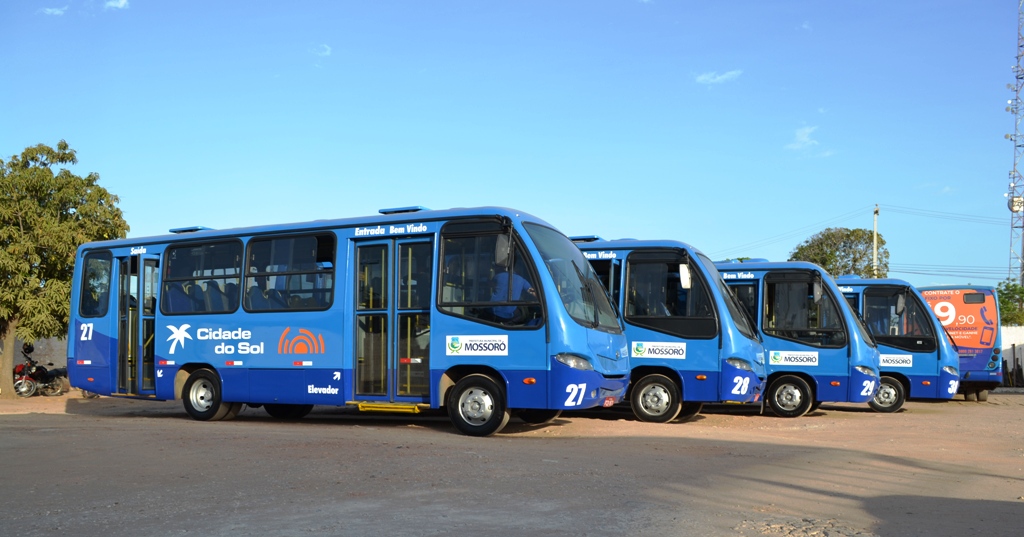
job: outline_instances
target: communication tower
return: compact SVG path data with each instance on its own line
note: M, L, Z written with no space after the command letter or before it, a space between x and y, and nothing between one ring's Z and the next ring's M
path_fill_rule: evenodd
M1021 128L1024 120L1024 102L1021 97L1024 92L1024 0L1020 0L1018 7L1018 45L1016 57L1016 65L1012 68L1014 75L1014 83L1007 86L1014 93L1013 98L1009 100L1006 110L1015 116L1014 133L1005 136L1014 143L1014 156L1013 167L1009 174L1008 208L1011 212L1011 224L1009 277L1024 285L1024 243L1022 243L1022 231L1024 231L1024 179L1019 171L1024 165L1024 133Z

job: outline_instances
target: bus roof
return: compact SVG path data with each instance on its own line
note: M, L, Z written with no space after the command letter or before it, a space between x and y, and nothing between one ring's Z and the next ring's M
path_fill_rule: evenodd
M832 279L831 275L824 269L816 264L804 261L766 262L758 261L756 262L719 262L715 263L718 270L722 272L727 271L765 271L785 269L792 269L811 270L816 271Z
M199 226L172 229L170 234L90 242L78 247L83 248L128 246L155 243L183 242L200 238L232 237L240 235L254 235L305 230L329 229L358 226L385 225L394 223L440 221L458 218L497 216L532 222L554 228L551 224L528 213L505 207L486 206L471 208L456 208L440 210L409 210L405 208L399 212L394 209L387 209L388 213L364 216L290 223L270 224L236 228L212 229Z
M687 249L698 253L702 253L700 250L684 242L673 240L656 240L622 239L606 240L598 238L594 239L582 240L578 237L573 237L574 241L581 250L620 250L627 249L631 250L640 249Z

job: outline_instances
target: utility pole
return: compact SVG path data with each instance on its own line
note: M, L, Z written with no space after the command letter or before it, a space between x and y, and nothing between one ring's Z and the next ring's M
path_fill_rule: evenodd
M876 204L873 215L873 246L872 269L872 278L878 278L878 245L877 236L879 209L878 205ZM1020 1L1024 2L1024 0Z

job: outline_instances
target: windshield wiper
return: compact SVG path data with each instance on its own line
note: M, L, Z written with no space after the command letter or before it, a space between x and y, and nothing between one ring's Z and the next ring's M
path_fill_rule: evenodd
M591 288L589 282L573 259L571 263L581 283L581 294L584 301L584 305L591 308L593 317L591 321L592 323L592 327L595 328L599 326L596 302Z

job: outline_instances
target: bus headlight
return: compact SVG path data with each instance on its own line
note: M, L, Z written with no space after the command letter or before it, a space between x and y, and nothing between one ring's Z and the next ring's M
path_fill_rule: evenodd
M565 353L561 353L554 356L554 359L574 369L586 371L590 371L594 370L593 364L585 357L573 354Z
M738 369L746 371L752 371L752 367L748 361L738 358L727 358L726 363Z
M874 370L869 367L865 366L855 366L855 370L863 374L871 377L875 377L877 376Z
M959 373L957 369L951 366L945 366L941 369L945 372L956 377L959 377Z

